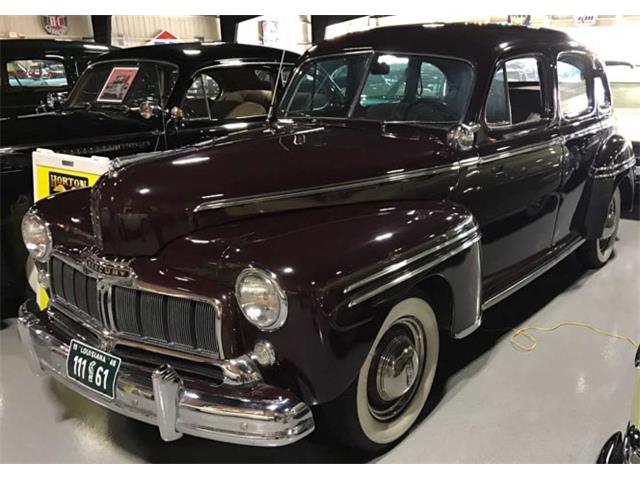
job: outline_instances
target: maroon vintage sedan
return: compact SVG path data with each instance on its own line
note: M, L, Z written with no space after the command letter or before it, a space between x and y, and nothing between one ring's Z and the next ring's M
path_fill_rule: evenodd
M631 206L634 161L631 143L616 133L608 84L602 65L588 50L556 30L451 24L392 27L354 34L313 46L301 59L267 129L229 135L208 146L123 159L92 188L59 194L37 203L24 220L23 236L52 300L45 312L28 303L21 309L19 331L35 371L50 375L91 400L123 414L158 426L163 439L174 440L185 434L252 445L279 446L301 439L320 422L348 444L365 450L382 451L404 436L415 422L428 398L438 363L440 332L462 339L480 326L483 312L521 288L576 250L591 268L605 265L613 253L621 209Z

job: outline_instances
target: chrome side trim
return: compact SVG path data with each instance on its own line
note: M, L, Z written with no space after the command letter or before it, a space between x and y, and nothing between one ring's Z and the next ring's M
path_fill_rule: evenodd
M636 164L636 160L633 154L628 158L619 163L609 166L592 168L590 174L595 179L603 179L610 178L614 177L623 172L631 168Z
M490 163L499 160L512 156L524 154L545 148L562 145L562 139L558 138L521 147L480 157L480 164Z
M469 168L474 167L480 163L482 159L478 156L474 156L476 157L472 157L461 160L458 163L460 167L460 168L469 167Z
M440 257L429 262L421 266L407 272L393 279L381 286L364 293L357 296L348 303L348 307L350 308L364 302L412 278L433 268L443 262L467 249L480 240L480 236L477 232L474 236L463 243L463 244L444 254Z
M380 278L403 268L425 257L443 249L453 244L463 240L478 231L477 227L473 225L473 217L469 218L449 232L441 235L436 239L428 243L442 242L413 256L390 265L377 272L347 286L342 292L346 294ZM470 224L471 228L464 231Z
M585 241L585 239L579 238L574 241L570 244L561 252L553 258L513 284L486 300L482 305L482 309L485 310L493 306L519 290L552 268L563 260L581 246Z
M607 121L597 123L593 125L589 126L577 131L567 134L562 137L565 142L588 134L595 133L615 125L615 123L611 120L605 120Z
M435 175L441 173L459 171L460 165L456 162L446 166L419 169L358 180L325 185L317 187L296 189L271 193L251 195L201 203L194 208L193 212L198 213L204 211L245 205L254 203L280 200L284 200L306 196L314 195L367 187L375 185L396 182L426 176Z

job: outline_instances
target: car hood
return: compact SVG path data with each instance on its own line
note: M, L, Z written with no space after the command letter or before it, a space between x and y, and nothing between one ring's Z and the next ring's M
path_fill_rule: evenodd
M169 241L202 228L251 216L272 214L279 211L388 199L421 198L446 194L457 180L456 155L443 141L446 132L419 130L381 131L380 126L318 125L296 124L237 134L223 139L212 146L144 156L121 162L121 167L100 179L91 191L91 208L94 234L98 247L106 254L125 256L154 255ZM417 191L417 184L425 189L425 181L435 179L436 185L422 191Z
M61 112L51 112L21 116L0 120L0 147L13 147L14 149L31 148L42 146L63 146L98 137L105 138L112 136L125 135L134 136L151 129L151 124L140 117L132 114L123 114L118 112L77 110L69 110Z

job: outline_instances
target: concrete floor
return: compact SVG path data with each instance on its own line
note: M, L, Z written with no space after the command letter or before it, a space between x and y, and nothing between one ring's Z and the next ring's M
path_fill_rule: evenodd
M629 344L597 335L589 331L568 327L554 333L538 333L539 347L532 353L518 352L509 343L511 328L526 325L552 326L563 321L581 321L640 340L640 221L622 220L616 257L600 271L584 271L573 255L552 271L485 314L483 327L468 339L444 343L436 386L424 414L425 418L404 441L382 457L372 458L346 451L317 433L291 446L277 450L243 447L185 437L174 443L163 443L154 427L113 414L50 380L32 376L19 342L14 321L7 321L0 333L0 462L267 462L480 462L593 462L607 436L626 425L629 417L634 375L632 364L635 351Z

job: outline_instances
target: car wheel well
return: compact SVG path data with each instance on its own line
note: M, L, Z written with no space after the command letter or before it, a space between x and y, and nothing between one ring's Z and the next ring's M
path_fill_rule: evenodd
M453 291L448 281L440 275L435 275L422 280L415 285L415 289L420 293L421 297L427 301L433 309L439 326L440 330L450 331L453 319Z

